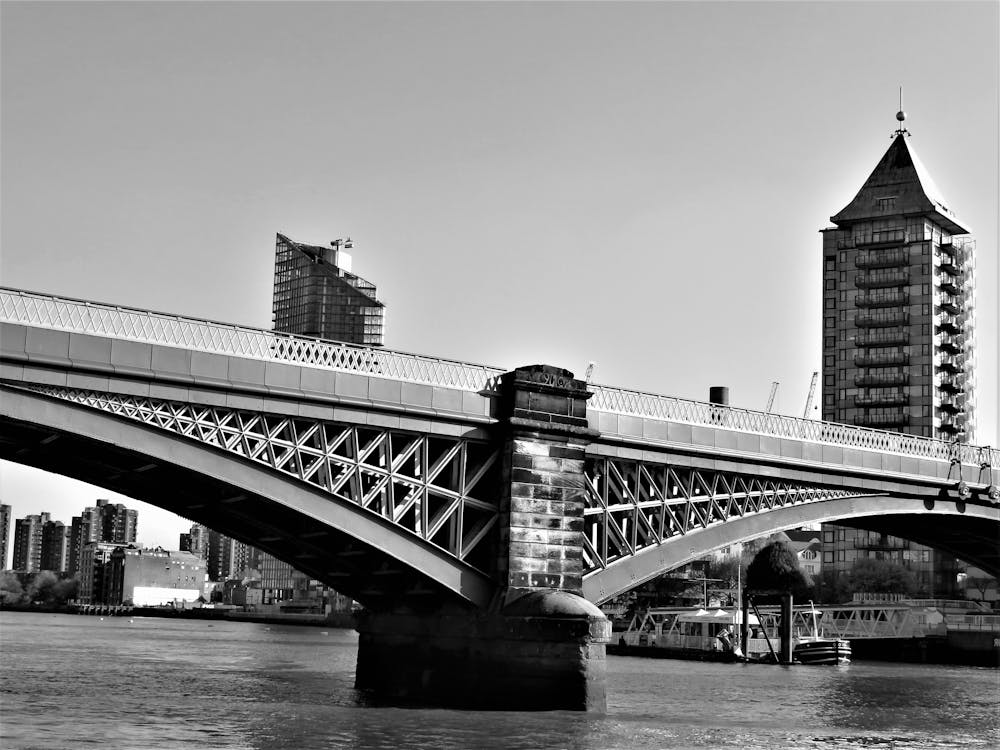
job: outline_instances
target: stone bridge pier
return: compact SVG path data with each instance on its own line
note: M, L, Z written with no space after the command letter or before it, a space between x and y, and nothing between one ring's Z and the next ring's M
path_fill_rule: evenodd
M497 593L487 610L436 609L365 613L360 621L356 687L380 699L471 708L605 711L605 649L612 627L600 610L582 596L582 553L585 495L584 457L587 444L599 434L587 427L585 383L566 370L536 364L504 375L498 412L503 455L499 548L497 552Z

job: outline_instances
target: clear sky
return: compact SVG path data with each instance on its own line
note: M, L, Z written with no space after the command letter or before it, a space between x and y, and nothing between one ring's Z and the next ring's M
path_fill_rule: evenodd
M978 241L980 442L997 444L998 13L998 2L783 3L23 3L2 3L2 204L0 275L3 285L269 328L275 232L315 245L352 236L355 272L376 283L387 308L387 347L507 367L544 362L582 373L593 359L597 382L704 400L710 385L729 385L734 406L764 408L772 380L781 381L776 411L801 416L811 374L821 366L820 229L850 201L889 144L901 83L914 147L955 212L973 227ZM0 495L17 517L47 509L64 522L106 491L1 464ZM187 523L131 500L139 510L139 540L174 548Z

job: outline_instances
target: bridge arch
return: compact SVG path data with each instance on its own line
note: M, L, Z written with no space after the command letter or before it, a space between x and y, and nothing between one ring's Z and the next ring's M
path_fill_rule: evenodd
M584 595L590 601L600 603L626 592L664 573L705 556L717 549L781 531L811 524L837 522L892 534L951 553L995 576L1000 574L997 558L997 541L1000 537L1000 523L995 509L945 496L933 500L872 494L867 496L838 497L802 504L791 505L735 518L703 528L698 528L615 561L585 576L583 581Z
M165 430L24 389L0 386L0 457L115 491L182 515L263 550L377 610L403 604L418 609L440 606L443 600L461 608L488 606L497 585L485 574L433 544L363 508L285 476L267 466Z

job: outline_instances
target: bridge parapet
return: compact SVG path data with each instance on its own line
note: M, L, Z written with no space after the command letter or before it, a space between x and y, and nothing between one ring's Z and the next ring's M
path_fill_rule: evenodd
M979 469L985 466L1000 468L1000 450L901 433L792 417L592 384L589 389L593 395L588 405L589 425L606 435L617 435L651 443L684 442L686 437L698 435L690 430L670 434L667 423L709 428L734 435L729 442L734 449L740 449L735 433L878 453L902 457L940 461L948 465L956 463ZM773 452L758 440L757 445L760 452ZM816 455L817 460L828 460L821 452ZM774 441L776 452L781 455L780 446ZM713 447L728 447L719 444L713 439Z
M319 339L138 309L46 295L0 287L0 322L12 323L127 340L260 360L293 363L298 365L471 391L493 390L504 370L487 366Z

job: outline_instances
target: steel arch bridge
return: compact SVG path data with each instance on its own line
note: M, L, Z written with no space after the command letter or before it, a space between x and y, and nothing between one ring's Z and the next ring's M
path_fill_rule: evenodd
M514 556L530 575L552 582L553 565L591 601L602 601L721 546L805 523L844 519L945 549L994 573L999 572L1000 511L996 503L997 450L784 417L592 385L588 398L552 424L576 420L588 428L569 441L587 445L582 463L551 452L524 465L510 450L512 429L531 437L542 427L524 428L497 369L10 290L0 290L0 458L62 473L148 501L253 544L376 609L452 606L487 609L509 582ZM536 384L541 394L573 379L549 373Z

